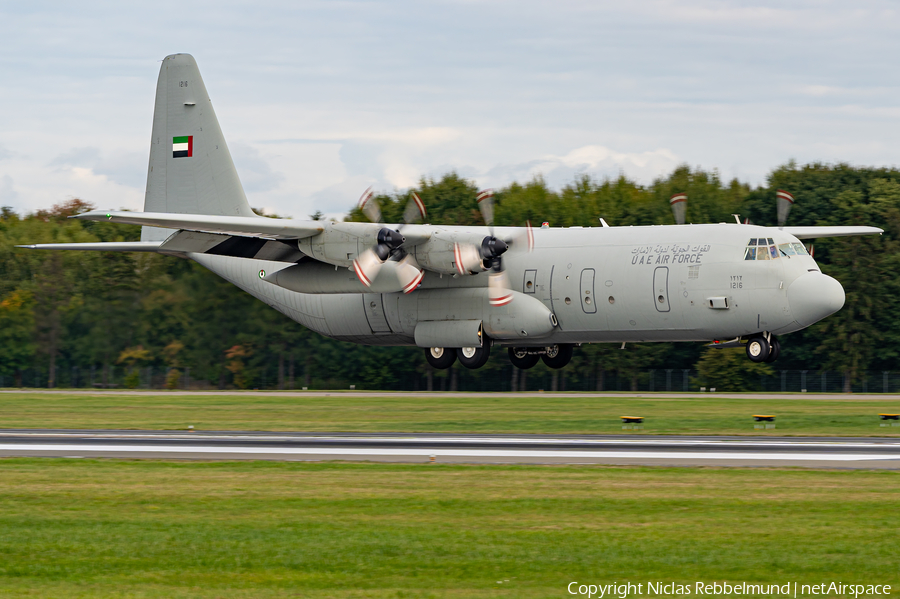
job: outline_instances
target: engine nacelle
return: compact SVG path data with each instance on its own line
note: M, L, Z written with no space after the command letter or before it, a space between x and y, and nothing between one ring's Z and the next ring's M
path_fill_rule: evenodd
M427 241L413 247L411 252L420 266L429 270L443 274L455 275L479 273L487 270L484 264L479 249L485 237L483 233L477 234L462 232L452 232L444 230L435 230Z
M308 256L325 263L338 266L351 267L354 258L367 249L375 246L378 242L378 233L383 229L383 225L367 223L343 223L329 222L324 224L322 232L311 237L298 240L297 246L300 251Z
M263 277L264 281L295 292L310 294L384 293L402 292L408 293L416 289L425 274L418 270L409 258L399 261L388 261L383 264L369 286L365 286L352 270L319 262L305 261L269 274Z

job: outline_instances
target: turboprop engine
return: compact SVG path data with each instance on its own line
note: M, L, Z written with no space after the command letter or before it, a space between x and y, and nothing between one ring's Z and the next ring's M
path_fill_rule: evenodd
M484 259L479 249L487 238L483 236L442 230L434 230L429 240L414 247L411 251L415 257L418 264L427 269L441 274L456 275L476 274L487 270Z
M311 294L378 293L410 292L416 288L422 280L424 273L414 266L413 260L408 256L398 261L386 261L368 286L364 284L357 274L352 270L314 261L305 261L264 276L263 280L292 291Z
M382 241L379 237L388 241L393 246L402 244L404 238L397 232L377 224L370 224L354 223L350 226L344 223L328 222L323 224L323 231L316 235L298 240L298 249L303 253L319 261L338 266L351 267L354 259L367 249L379 245ZM366 227L364 233L360 236L360 227Z

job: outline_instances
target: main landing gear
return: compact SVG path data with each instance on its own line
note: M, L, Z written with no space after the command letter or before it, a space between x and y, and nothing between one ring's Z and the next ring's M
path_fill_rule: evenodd
M780 341L769 333L763 333L749 338L746 347L747 356L751 361L759 363L764 362L771 363L778 359L780 352Z
M508 351L510 361L514 367L525 370L532 368L541 360L549 367L555 369L561 369L569 363L573 355L574 344L559 344L543 347L511 347ZM425 349L426 360L433 368L441 370L450 368L457 360L465 367L471 369L478 369L485 365L489 358L490 352L490 341L486 340L481 347L448 348L434 347Z
M472 369L478 369L485 365L489 358L490 354L490 342L487 341L480 347L447 348L435 347L425 349L426 360L433 368L441 370L450 368L458 358L460 363L467 368Z
M568 364L572 357L574 348L574 344L560 344L544 347L512 347L508 350L510 362L516 367L520 369L529 369L536 365L539 360L543 360L548 367L555 369L559 369L564 367Z

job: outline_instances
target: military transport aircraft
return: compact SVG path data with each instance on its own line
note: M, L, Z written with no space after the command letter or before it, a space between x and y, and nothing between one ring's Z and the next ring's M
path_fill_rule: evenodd
M671 201L678 225L621 227L610 226L554 228L493 227L492 193L483 191L477 198L488 226L428 226L425 208L413 193L404 224L383 224L370 192L359 203L371 223L306 221L258 217L249 206L195 60L188 54L175 54L163 60L156 95L144 212L93 211L72 217L144 226L140 242L29 245L33 249L155 252L193 260L306 327L326 336L362 344L420 346L434 368L448 368L457 360L470 369L484 366L493 345L507 347L512 364L529 369L541 359L553 369L567 365L577 344L600 342L718 341L721 346L746 345L747 357L756 362L776 360L781 349L776 335L798 331L841 309L846 296L838 280L823 274L800 240L812 238L883 233L875 227L784 227L792 196L779 191L779 227L765 227L739 223L684 225L684 195L675 195Z

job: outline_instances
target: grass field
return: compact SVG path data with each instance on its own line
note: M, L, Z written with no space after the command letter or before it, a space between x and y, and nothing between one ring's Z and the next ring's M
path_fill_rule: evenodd
M738 469L410 465L310 463L191 463L32 459L0 459L0 597L253 597L369 598L504 597L565 597L568 582L721 581L890 584L900 584L896 563L896 515L900 505L900 475L890 472Z
M364 397L340 394L324 397L288 397L262 393L242 395L85 395L0 393L0 428L90 428L185 429L192 424L197 430L295 430L306 431L536 433L623 433L619 417L626 414L646 417L644 434L671 434L900 436L900 427L882 428L877 416L878 412L900 412L897 399L859 400L844 396L823 400L789 398L772 400L710 398L543 397L488 394L482 397ZM776 430L755 430L751 414L776 414Z

